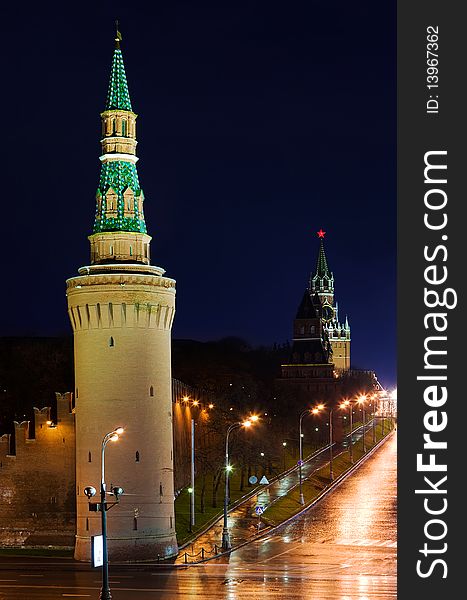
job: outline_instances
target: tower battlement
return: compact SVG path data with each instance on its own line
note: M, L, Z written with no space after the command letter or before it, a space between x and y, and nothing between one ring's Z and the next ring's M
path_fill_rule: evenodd
M57 394L57 421L51 421L51 407L34 408L34 422L15 422L14 444L9 433L0 437L0 478L2 482L0 509L0 544L4 546L42 546L57 545L71 547L73 543L75 523L74 494L75 488L75 440L74 417L71 406L72 398L71 393Z

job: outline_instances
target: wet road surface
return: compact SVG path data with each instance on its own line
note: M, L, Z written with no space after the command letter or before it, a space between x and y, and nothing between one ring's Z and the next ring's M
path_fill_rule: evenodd
M258 518L255 512L256 506L261 505L264 509L299 485L299 473L297 468L281 476L277 480L263 488L256 494L228 513L228 525L230 532L232 548L237 546L257 535L258 531ZM218 553L216 549L222 545L223 517L220 517L205 533L200 535L194 542L181 551L176 561L177 565L201 561L203 557L208 557ZM331 451L327 448L316 452L308 459L304 463L302 467L302 476L304 480L329 462ZM341 454L348 451L348 440L341 444L334 443L333 448L334 459ZM363 432L363 427L357 427L353 434L353 444L359 440ZM371 421L365 427L366 431L371 431ZM201 554L204 548L205 555ZM265 525L260 523L260 528Z
M271 600L393 600L396 596L396 435L392 437L350 477L315 507L283 528L224 557L204 564L164 571L148 567L143 571L127 568L123 570L111 569L111 586L113 600L177 599L212 598L227 600L250 598L267 598ZM26 559L0 559L0 600L54 600L58 598L99 598L100 572L81 567L78 571L71 560L64 569L65 561Z

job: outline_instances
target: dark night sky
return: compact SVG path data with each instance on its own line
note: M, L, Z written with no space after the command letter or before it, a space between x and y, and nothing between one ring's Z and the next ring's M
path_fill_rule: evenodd
M177 280L177 309L174 337L207 340L234 334L256 345L290 340L293 319L311 270L315 268L318 244L315 232L322 227L326 232L326 252L334 277L341 318L348 314L352 330L352 365L375 370L384 384L394 385L396 364L395 283L396 242L395 91L395 2L208 2L188 1L164 2L44 3L25 13L18 2L5 7L2 22L3 130L3 258L0 335L59 335L71 333L66 311L65 280L87 263L99 167L100 111L104 108L113 49L114 17L120 18L123 53L133 107L138 114L138 173L146 196L145 215L152 241L152 263L162 266Z

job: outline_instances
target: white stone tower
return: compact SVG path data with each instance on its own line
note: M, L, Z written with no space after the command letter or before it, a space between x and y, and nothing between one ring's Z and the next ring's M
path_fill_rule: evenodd
M132 110L119 41L117 38L106 106L102 115L102 139L101 174L96 199L96 215L93 233L89 238L91 245L91 264L79 269L79 276L67 280L68 310L74 334L75 376L77 526L75 559L90 560L90 537L100 533L100 513L90 512L83 489L90 484L99 489L101 469L101 444L103 436L118 426L124 426L125 432L118 441L107 446L105 457L105 477L108 490L113 483L122 486L126 492L119 504L108 513L108 547L110 560L148 560L177 555L174 508L171 380L171 329L175 308L175 280L163 277L163 268L150 265L149 248L151 237L147 236L143 212L144 195L140 187L136 167L136 115Z

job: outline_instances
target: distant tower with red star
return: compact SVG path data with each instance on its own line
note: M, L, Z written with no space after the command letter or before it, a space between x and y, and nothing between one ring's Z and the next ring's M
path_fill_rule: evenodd
M336 372L341 373L350 370L350 345L351 339L349 322L346 315L344 322L339 322L338 308L338 304L335 300L334 291L334 277L329 268L326 257L324 245L324 238L326 232L321 229L316 233L320 241L316 270L310 276L308 291L311 298L319 298L318 310L320 311L320 317L330 342L332 350L332 361Z

